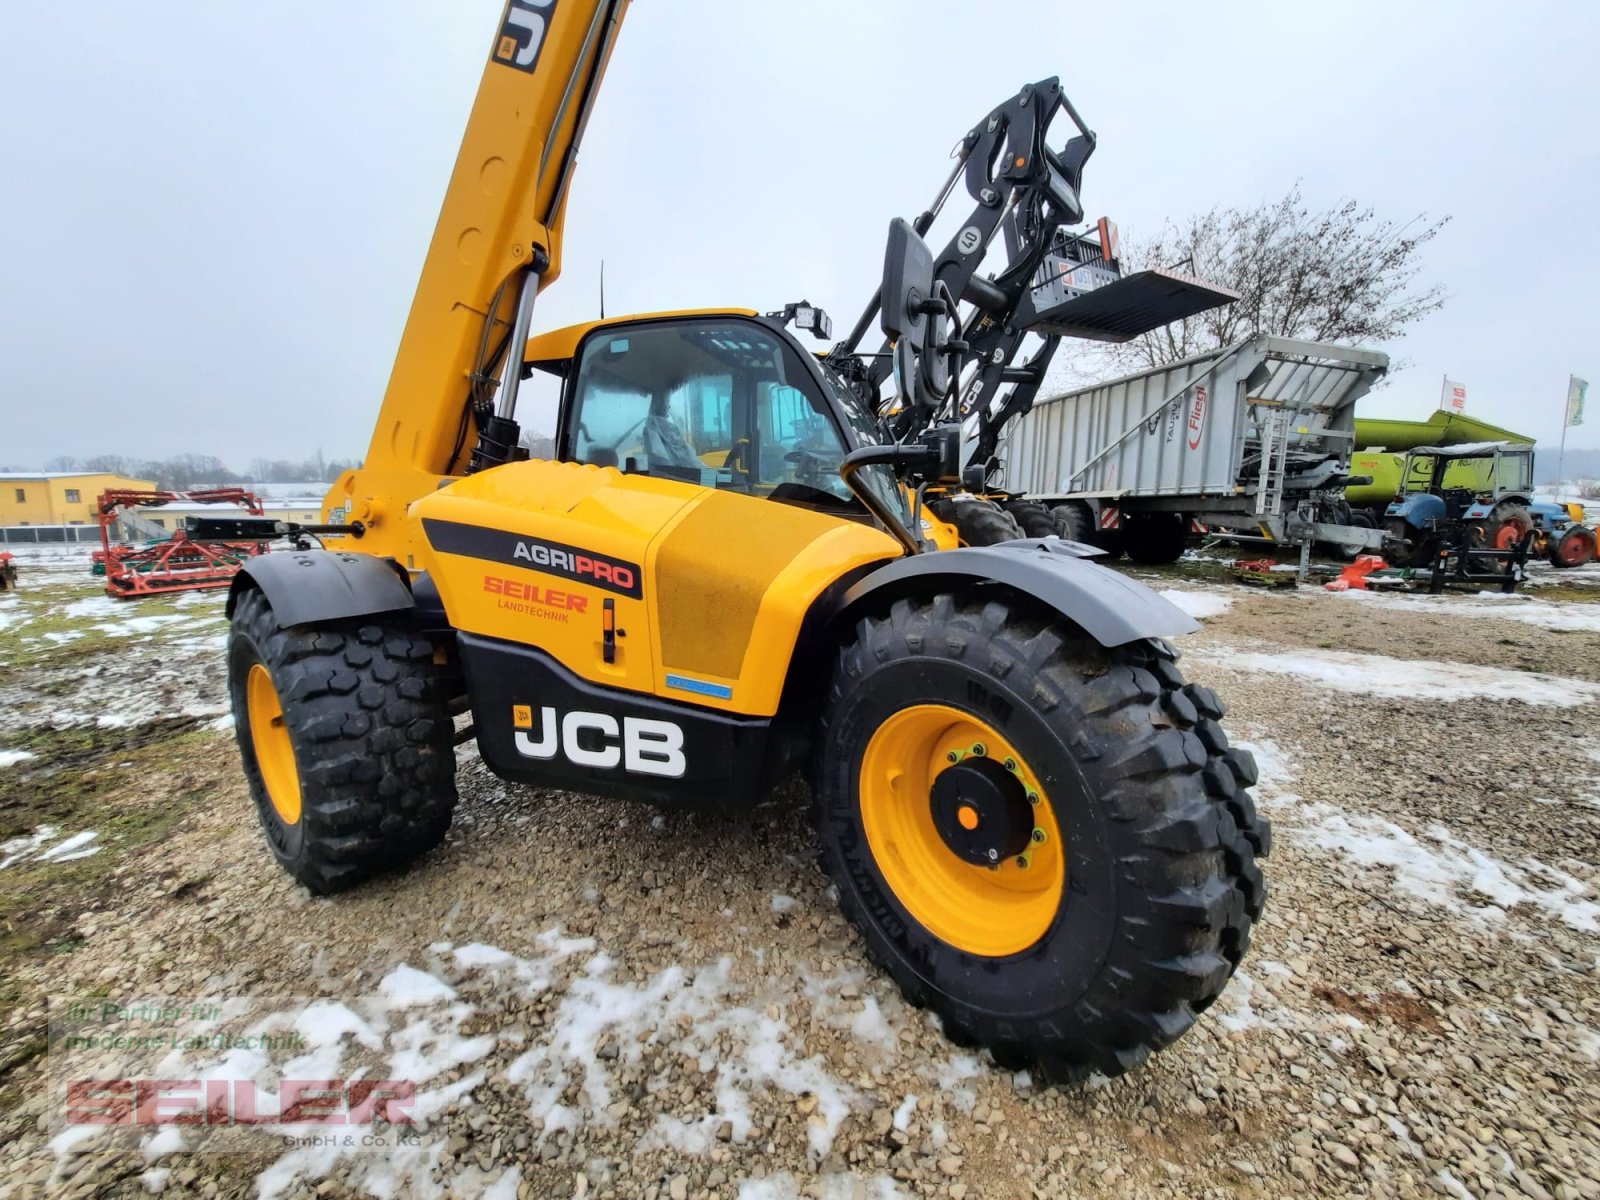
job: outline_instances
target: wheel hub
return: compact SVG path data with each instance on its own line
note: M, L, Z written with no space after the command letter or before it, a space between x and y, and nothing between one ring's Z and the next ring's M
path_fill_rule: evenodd
M970 864L991 867L1019 856L1029 847L1034 822L1026 788L1016 775L992 759L972 756L942 770L933 781L929 800L934 827L950 852Z

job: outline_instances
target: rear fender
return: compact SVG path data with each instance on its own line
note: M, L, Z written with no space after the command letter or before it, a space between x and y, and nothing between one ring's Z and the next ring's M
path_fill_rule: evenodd
M1441 497L1428 493L1417 493L1390 504L1385 513L1386 518L1398 517L1405 520L1407 524L1415 528L1428 528L1432 522L1445 518L1446 512L1446 505Z
M264 554L247 560L231 584L225 612L231 617L239 596L245 588L256 587L263 592L280 627L307 625L413 609L415 601L399 567L391 560L368 554L332 550Z
M1001 586L1031 597L1077 625L1103 646L1116 646L1144 639L1184 635L1200 628L1197 622L1168 600L1138 582L1088 560L1098 550L1053 538L1040 538L923 554L897 559L866 574L843 592L836 617L848 621L858 611L911 595L926 595L941 589Z

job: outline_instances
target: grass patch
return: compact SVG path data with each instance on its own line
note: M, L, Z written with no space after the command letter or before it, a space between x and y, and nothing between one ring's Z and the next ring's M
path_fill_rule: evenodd
M62 837L89 830L96 832L97 854L64 862L22 861L0 872L0 976L20 957L67 955L82 946L72 932L80 915L106 906L121 886L111 875L130 855L163 840L211 794L219 762L227 762L227 742L221 734L196 728L194 719L119 729L82 728L29 734L30 747L41 759L8 770L8 781L23 784L9 789L0 812L0 832L6 838L26 835L44 824L58 828ZM0 989L0 1000L8 999L9 987Z

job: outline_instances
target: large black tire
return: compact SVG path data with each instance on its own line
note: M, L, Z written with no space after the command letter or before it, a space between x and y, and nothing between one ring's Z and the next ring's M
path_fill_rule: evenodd
M930 508L939 519L955 526L963 546L985 546L1023 538L1024 532L1013 516L993 502L978 498L960 500L947 499L934 502Z
M1148 565L1168 564L1177 561L1182 555L1188 536L1188 520L1182 513L1146 513L1124 514L1122 521L1123 543L1128 557L1136 563Z
M1067 622L1032 613L1023 598L982 600L942 594L924 600L898 600L887 616L862 620L842 655L825 707L815 774L814 805L824 864L837 885L843 910L910 1002L934 1009L953 1041L986 1045L1006 1067L1032 1065L1054 1080L1078 1080L1091 1071L1120 1075L1178 1038L1218 996L1247 950L1251 927L1262 911L1266 888L1255 860L1270 851L1270 830L1245 789L1257 779L1251 755L1229 747L1218 722L1225 710L1212 691L1183 681L1167 644L1151 641L1104 649ZM863 818L863 762L874 733L914 699L916 705L942 705L988 723L1039 775L1063 843L1066 885L1045 933L1025 950L1002 957L978 956L933 935L895 893L871 848Z
M1036 538L1060 536L1060 531L1051 509L1038 501L1012 500L1005 503L1004 508L1014 519L1026 538Z
M1100 540L1094 514L1086 504L1078 501L1068 501L1057 506L1052 510L1059 536L1067 540L1107 548Z
M448 710L452 679L436 661L434 644L391 616L313 628L280 628L263 593L253 588L240 595L233 618L227 653L230 691L243 769L267 840L280 865L316 895L343 890L384 869L400 866L438 846L449 828L456 800L453 724ZM246 682L257 664L265 669L280 706L298 780L298 820L288 821L272 801L257 754Z
M1438 538L1436 533L1412 528L1402 517L1392 517L1385 520L1386 538L1382 555L1391 566L1402 568L1418 568L1432 566L1437 548Z

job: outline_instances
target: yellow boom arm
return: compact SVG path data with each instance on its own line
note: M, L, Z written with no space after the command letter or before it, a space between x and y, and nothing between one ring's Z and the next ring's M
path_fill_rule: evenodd
M494 399L519 309L528 311L537 292L559 276L565 207L578 146L629 0L508 0L479 88L417 288L364 465L365 472L438 476L461 474Z

